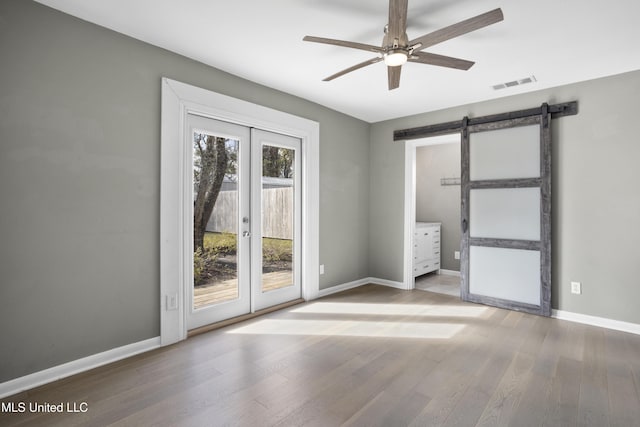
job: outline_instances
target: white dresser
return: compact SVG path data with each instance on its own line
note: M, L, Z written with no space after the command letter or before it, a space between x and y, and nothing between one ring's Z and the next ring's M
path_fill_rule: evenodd
M441 223L431 222L417 222L415 228L413 240L413 275L414 277L440 269L440 264L441 260L440 255L440 233Z

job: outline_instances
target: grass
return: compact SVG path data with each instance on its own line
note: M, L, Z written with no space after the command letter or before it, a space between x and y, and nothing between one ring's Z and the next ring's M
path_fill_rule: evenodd
M197 286L225 279L234 275L236 261L234 260L237 250L237 235L229 233L220 233L206 232L204 238L204 250L199 249L194 252L194 285ZM263 268L270 268L275 270L288 269L293 257L292 240L267 238L262 238L263 250ZM218 262L218 257L229 256L225 263Z
M220 233L206 232L204 238L204 249L212 249L215 253L223 255L231 254L235 254L237 249L237 240L235 234L227 233Z
M227 233L220 233L206 232L204 238L204 245L205 249L212 249L215 254L222 255L231 255L236 253L237 249L237 238L235 234ZM263 258L268 261L292 261L292 247L293 241L285 239L263 238Z

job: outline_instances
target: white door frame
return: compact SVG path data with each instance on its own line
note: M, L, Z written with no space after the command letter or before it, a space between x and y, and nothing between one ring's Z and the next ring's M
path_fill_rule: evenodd
M302 296L306 301L317 298L319 291L319 123L286 113L166 78L162 78L161 145L160 244L160 323L161 345L168 345L186 338L187 334L184 294L186 268L192 269L192 265L186 266L182 258L187 241L193 237L185 235L182 225L186 219L183 210L183 182L185 175L192 172L185 167L185 150L192 148L185 139L186 114L191 113L219 120L300 138L302 145L302 267Z
M450 134L404 141L405 147L405 175L404 216L404 270L403 281L404 289L410 290L415 288L415 278L413 275L413 236L416 219L416 150L418 147L448 143L460 143L461 134L457 132Z

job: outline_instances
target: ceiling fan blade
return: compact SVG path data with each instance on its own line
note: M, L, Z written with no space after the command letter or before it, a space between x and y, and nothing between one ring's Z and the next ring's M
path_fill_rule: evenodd
M421 44L414 51L418 51L442 42L482 28L495 23L502 21L504 17L500 8L499 8L457 23L433 32L410 41L409 45Z
M395 39L398 39L399 45L404 46L407 42L406 33L408 0L389 0L389 16L387 36L385 43L392 45Z
M383 52L382 48L377 46L366 44L341 40L325 38L310 36L305 36L302 40L306 41L318 43L327 44L345 47L357 49L379 53Z
M387 67L388 71L388 87L390 91L399 87L400 83L401 70L402 66L389 66Z
M415 52L411 55L415 57L409 57L408 61L411 62L426 64L463 70L467 70L473 66L475 62L456 58L425 52Z
M371 59L355 65L339 72L332 75L322 80L325 81L330 81L348 73L364 67L378 62L382 61L382 58L378 57Z

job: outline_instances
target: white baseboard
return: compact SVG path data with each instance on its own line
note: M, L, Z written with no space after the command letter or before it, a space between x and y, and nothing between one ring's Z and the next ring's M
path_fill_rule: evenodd
M406 288L402 282L391 281L389 280L370 277L361 279L319 290L318 297L322 297L330 295L335 293L344 291L368 284L374 284L386 286L404 290L406 290Z
M0 399L27 390L104 365L155 349L160 347L160 336L109 350L37 372L2 383L0 383Z
M443 275L448 275L453 276L460 277L460 273L459 271L443 269L439 269L441 270L438 270L438 274Z
M368 283L386 286L403 290L407 290L407 288L403 282L400 282L383 279L371 277L365 279L369 282Z
M553 309L552 312L552 317L557 319L570 321L583 324L601 327L614 330L640 335L640 324L632 323L594 316Z
M362 286L369 283L368 279L365 278L354 281L334 286L328 288L322 289L318 292L318 297L322 297L330 295L336 293Z

